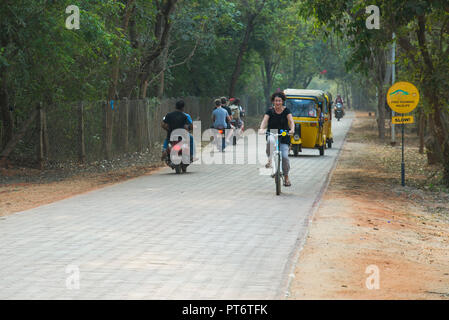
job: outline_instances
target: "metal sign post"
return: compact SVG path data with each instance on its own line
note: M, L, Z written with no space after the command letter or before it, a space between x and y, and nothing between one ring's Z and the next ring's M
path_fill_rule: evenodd
M396 42L395 38L396 38L394 31L392 37L393 37L392 52L392 85L395 83L396 79L395 57L396 51ZM392 123L391 128L391 144L393 147L396 143L396 138L395 125L396 124ZM392 111L392 117L396 116L395 115L395 111L393 109Z
M405 167L404 150L404 131L405 125L403 122L402 127L402 154L401 171L401 184L404 188L405 184Z
M387 96L387 102L391 109L397 113L401 113L401 117L396 117L396 116L392 118L392 124L402 124L402 150L401 173L401 185L405 187L405 148L404 144L405 140L405 124L414 122L413 116L404 116L404 114L409 113L415 109L418 104L419 100L419 92L417 88L412 84L407 82L398 82L393 85L388 91Z

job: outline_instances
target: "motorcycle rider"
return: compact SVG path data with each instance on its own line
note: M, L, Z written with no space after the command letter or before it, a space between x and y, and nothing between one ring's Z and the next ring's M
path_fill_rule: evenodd
M231 123L234 127L233 132L235 136L233 136L233 143L234 145L241 134L242 134L243 130L243 124L242 117L243 113L242 108L240 105L240 100L237 98L232 98L228 101L230 101L230 107L232 114L232 118Z
M196 154L195 150L195 146L192 133L193 127L193 121L191 117L188 113L184 112L184 113L187 117L189 125L190 144L191 150L190 148L190 153L192 161L193 162L197 160L199 159L194 155Z
M221 102L221 107L226 110L231 118L232 121L232 112L228 105L228 101L226 97L222 97L220 98Z
M240 117L243 123L243 119L245 118L246 114L246 112L244 108L242 108L244 107L240 105L240 101L241 100L237 99L239 101L240 111Z
M343 101L341 97L341 95L337 95L337 97L335 103L341 103L343 106Z
M221 102L221 107L226 110L230 118L230 120L227 120L227 125L226 129L229 129L225 131L226 133L226 143L228 143L231 136L232 136L234 127L233 127L231 123L232 121L232 112L229 106L228 105L228 99L224 96L220 98Z
M343 115L344 113L344 105L343 100L341 96L342 95L337 95L337 97L335 101L335 104L340 103L343 111ZM334 110L336 110L336 107L334 107Z
M341 99L341 95L337 95L337 97L335 101L334 112L334 113L336 117L337 108L339 108L342 110L342 114L344 117L345 113L342 97Z
M165 160L167 156L167 152L168 144L170 140L171 134L175 129L184 129L188 131L191 129L192 124L191 120L189 123L188 117L184 112L185 104L183 100L176 101L175 111L168 113L163 119L161 125L163 129L167 131L167 135L163 146L161 160ZM192 159L193 153L193 138L190 134L190 155Z
M242 122L243 112L244 114L243 109L240 104L240 100L237 98L231 98L230 101L231 104L229 108L231 109L232 115L232 119L235 124L235 127L240 128L243 126L243 120Z
M222 100L216 98L215 103L216 108L213 110L212 115L213 128L217 130L223 130L226 132L228 127L228 123L230 123L231 119L227 111L222 106ZM216 141L218 149L222 151L225 147L220 144L218 140L216 134Z

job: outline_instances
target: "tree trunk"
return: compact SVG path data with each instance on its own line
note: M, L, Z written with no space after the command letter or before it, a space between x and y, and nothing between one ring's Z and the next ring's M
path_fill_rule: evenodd
M9 98L8 91L6 87L6 81L4 78L1 83L0 90L0 110L2 118L2 122L4 130L4 135L3 133L2 141L0 141L0 145L1 149L4 149L13 136L14 130L14 122L12 113L10 109L9 102Z
M438 163L440 163L440 159L439 155L441 154L441 151L434 135L435 127L434 121L432 116L431 115L428 119L428 124L430 131L426 137L425 138L425 143L428 165L434 165Z
M140 85L139 96L143 99L147 97L147 91L152 72L151 67L156 59L160 56L167 47L172 24L170 17L176 6L177 0L169 0L162 2L156 1L158 12L156 17L155 30L155 36L158 40L157 43L144 60L140 68L141 76L139 77Z
M166 71L165 70L167 66L169 49L169 45L167 45L167 46L163 51L161 57L160 55L160 60L159 67L161 71L158 88L157 95L158 98L161 99L163 98L165 87L165 75ZM170 41L170 33L168 37L168 44Z
M121 57L119 53L113 57L111 72L111 81L109 86L108 95L108 101L117 99L117 91L118 81L120 69L120 59ZM135 1L136 0L127 0L125 10L122 19L122 28L124 33L126 33L128 28L129 22Z
M312 80L313 80L313 75L311 75L309 76L304 79L303 86L304 89L308 89L307 88Z
M240 45L240 47L236 62L233 73L232 73L229 91L229 97L235 97L235 91L237 82L240 75L241 70L241 66L243 59L244 54L246 53L250 37L254 28L254 21L258 14L250 14L248 20L246 28L244 37Z
M353 98L353 105L354 109L359 108L360 108L361 103L360 102L360 97L357 93L361 90L355 87L357 86L354 83L354 82L351 82L351 88L350 86L351 95Z
M79 106L78 113L78 154L79 162L84 164L86 160L85 143L84 119L84 105L82 101Z
M250 37L254 29L256 23L256 19L262 10L265 5L266 0L262 0L262 1L258 7L254 12L249 13L246 26L245 34L242 41L240 45L239 51L231 78L229 90L229 97L235 97L236 86L241 72L241 66L243 59L244 55L247 50Z
M386 95L383 86L379 86L378 89L378 116L377 120L378 124L378 131L379 139L384 140L385 138L385 99Z
M346 101L347 108L348 110L351 109L351 104L349 94L348 86L346 82L343 83L344 100L345 101Z
M288 88L292 88L295 84L296 72L295 73L296 67L296 52L297 51L293 50L292 55L292 59L291 70L289 74L288 75Z
M434 96L430 99L432 99L432 103L434 111L433 116L433 120L435 124L434 129L434 136L435 136L438 148L439 156L443 165L443 181L447 187L449 184L449 131L446 115L445 117L444 112L441 108L441 105L439 101L438 97Z
M45 111L42 106L42 104L39 105L38 122L38 132L39 130L38 139L38 150L37 154L38 166L39 170L43 170L44 168L45 155L44 152L45 147L44 146L44 127Z
M387 104L386 100L387 88L390 82L391 78L392 70L387 65L387 52L383 49L374 49L374 61L375 65L378 94L378 130L380 140L385 140L385 117L387 109Z
M104 156L107 160L111 160L112 158L112 137L113 123L112 119L113 115L112 113L112 109L109 103L110 102L105 101L104 104L104 114L103 135L103 146Z
M121 106L119 110L120 116L120 146L121 152L126 153L130 152L129 151L129 106L130 102L129 100L125 98L122 102Z
M6 159L13 150L17 143L22 139L26 132L29 127L36 118L38 115L38 109L34 109L30 116L25 122L21 128L10 140L3 150L0 155L0 166L2 166L6 161Z
M449 125L447 116L442 108L442 103L440 103L439 95L437 90L438 86L435 82L437 81L434 76L434 67L431 56L427 47L425 28L426 19L424 15L418 17L418 27L416 31L420 51L423 57L424 65L424 80L423 87L424 95L429 99L433 112L431 116L434 124L433 129L433 133L436 141L436 145L443 167L443 182L449 187Z
M272 61L272 59L270 58L265 57L264 59L264 63L261 67L261 71L265 98L266 106L269 106L271 103L271 93L273 84L273 80L275 72L277 68L277 63Z
M422 154L424 153L424 139L425 133L426 117L422 109L423 108L420 108L419 113L418 133L419 141L419 153Z

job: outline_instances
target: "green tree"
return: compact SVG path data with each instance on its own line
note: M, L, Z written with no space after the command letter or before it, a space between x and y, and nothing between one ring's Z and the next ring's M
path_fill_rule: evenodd
M418 0L408 1L404 0L352 1L309 0L302 2L305 14L313 14L322 24L326 25L348 41L352 49L349 65L371 75L378 88L378 107L380 115L379 134L382 139L384 134L382 114L384 110L386 85L389 81L389 71L387 54L393 30L397 35L399 44L405 55L397 60L399 68L412 65L409 72L402 72L403 80L412 79L417 81L417 86L423 94L423 102L420 108L427 107L430 118L432 132L437 142L438 153L444 166L444 182L449 186L449 139L448 108L444 103L449 95L447 89L449 70L448 57L448 45L449 29L448 25L449 7L448 2L443 0L427 1ZM368 30L365 25L365 7L373 4L379 6L381 11L381 30Z

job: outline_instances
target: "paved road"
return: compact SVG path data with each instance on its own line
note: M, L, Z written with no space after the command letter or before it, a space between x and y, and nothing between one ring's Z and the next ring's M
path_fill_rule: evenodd
M341 122L334 122L335 145L333 149L328 149L324 157L318 157L318 150L308 150L300 157L291 159L291 188L283 188L282 196L276 196L274 182L271 177L261 174L259 164L231 165L197 165L189 167L190 173L176 176L171 169L164 169L153 175L146 176L0 219L0 299L275 299L284 297L289 274L299 245L304 238L311 210L335 162L344 137L352 121L352 115L348 114ZM244 148L243 140L239 140L239 149ZM255 152L252 144L248 152Z

